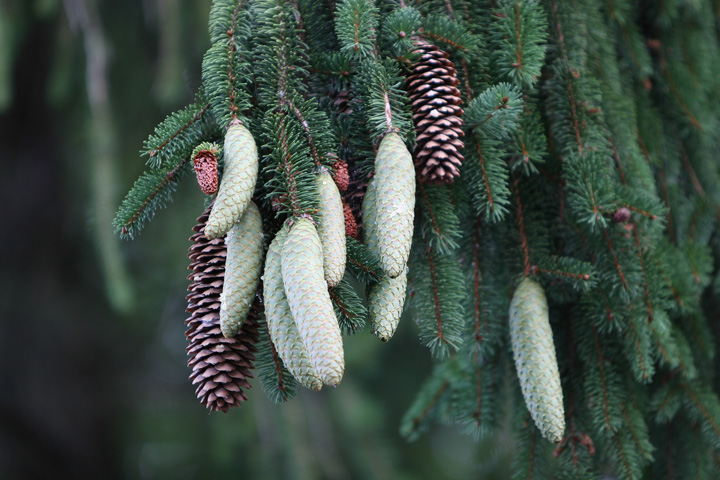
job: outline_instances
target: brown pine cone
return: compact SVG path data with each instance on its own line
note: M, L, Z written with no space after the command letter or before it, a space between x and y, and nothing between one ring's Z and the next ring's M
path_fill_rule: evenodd
M245 391L251 388L250 381L253 376L255 345L258 339L257 318L262 309L262 302L257 297L246 320L236 336L226 339L221 332L219 319L220 301L224 278L226 251L225 241L223 237L210 240L205 237L204 230L210 211L209 207L198 219L198 224L192 229L196 232L190 239L193 243L189 250L190 268L193 272L188 277L191 281L187 294L189 318L185 321L188 327L185 335L189 342L187 353L190 357L188 364L193 370L190 376L193 385L197 385L196 394L202 403L211 410L227 412L229 408L236 406L247 399Z
M460 167L464 158L460 152L464 145L460 137L464 136L462 129L463 124L460 92L456 86L459 82L454 65L448 58L449 54L434 45L422 41L417 43L414 51L420 55L404 85L409 95L417 135L414 162L419 180L433 184L451 183L460 173Z

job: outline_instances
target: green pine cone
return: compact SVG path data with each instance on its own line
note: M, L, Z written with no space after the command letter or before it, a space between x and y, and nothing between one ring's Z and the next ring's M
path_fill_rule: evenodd
M224 149L224 171L217 196L205 229L205 235L211 239L225 235L230 229L243 215L253 195L258 173L258 151L254 140L249 130L241 123L232 123L225 136Z
M319 219L317 229L323 248L323 257L324 275L329 287L336 287L343 278L346 264L346 249L345 218L340 193L332 177L326 170L322 170L316 178L319 202Z
M376 233L377 231L376 204L375 200L376 196L376 191L373 180L370 180L362 204L362 222L364 233L364 242L372 253L378 258L380 257L379 246Z
M393 132L386 135L381 141L375 162L375 173L374 177L376 214L376 232L378 240L379 258L384 271L392 278L397 277L406 267L412 239L415 201L415 171L411 155L400 136Z
M227 253L223 291L221 295L220 324L223 335L228 338L235 336L246 317L254 300L260 279L263 256L263 243L262 220L258 207L251 201L240 221L231 228L226 237Z
M341 381L344 370L344 354L340 328L336 318L323 273L323 259L321 242L312 221L306 218L299 218L295 223L289 233L284 245L281 257L282 277L288 302L302 339L308 351L311 363L324 383L334 387Z
M369 314L373 332L381 341L386 342L392 337L396 329L403 310L405 300L407 283L407 275L404 268L398 277L392 278L385 276L372 289L369 296Z
M318 392L322 387L322 381L310 362L307 350L302 341L296 324L292 316L285 292L282 278L281 265L281 256L284 244L288 234L288 229L286 224L277 234L275 238L271 243L268 250L265 263L263 289L265 305L265 312L269 335L275 345L278 354L289 372L305 387Z
M547 301L542 285L529 277L525 277L517 286L512 299L509 315L510 319L510 332L516 368L527 407L535 423L543 436L552 442L559 442L562 438L565 427L563 397L552 332L550 327Z

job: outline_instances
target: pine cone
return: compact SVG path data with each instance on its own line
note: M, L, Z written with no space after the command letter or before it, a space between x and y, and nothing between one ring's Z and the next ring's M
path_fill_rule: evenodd
M323 272L323 256L321 243L315 227L308 218L300 218L294 224L284 244L281 256L281 267L283 282L290 310L307 351L312 365L325 385L334 386L340 383L344 370L344 354L341 333L329 294Z
M550 326L547 301L542 285L529 277L525 277L518 283L512 298L509 315L511 341L516 370L526 405L543 437L555 443L561 441L565 427L563 396L552 331Z
M234 337L237 333L239 328L246 318L254 301L260 280L264 255L263 246L263 227L260 211L254 202L250 201L249 205L241 219L230 229L225 238L225 243L227 248L223 291L221 295L220 324L223 335L229 338Z
M323 169L316 177L315 181L317 186L318 198L317 232L322 242L324 274L329 287L336 287L340 282L345 273L346 257L346 236L343 206L339 191L329 172Z
M358 238L358 227L356 219L354 215L351 207L343 200L343 211L345 219L345 231L346 235L356 239Z
M225 238L208 239L203 233L210 211L209 207L198 219L198 224L192 229L196 232L190 239L193 243L189 250L190 268L192 272L188 278L192 281L187 297L190 316L186 321L188 328L185 334L189 342L187 353L190 357L187 364L194 370L190 376L193 385L197 385L196 394L202 403L211 410L227 412L230 407L237 406L247 399L245 391L251 387L249 380L253 377L255 345L258 339L257 318L263 306L257 297L249 314L236 336L227 339L223 336L220 326L220 295L223 289L226 253Z
M301 338L298 328L292 315L285 291L282 277L281 256L289 230L286 224L278 233L270 245L267 253L264 272L263 296L265 301L266 310L265 310L268 332L276 348L277 353L290 373L304 386L314 391L319 391L322 387L322 381L310 361L308 351Z
M464 136L462 129L463 124L460 92L456 86L459 82L454 65L448 58L448 53L426 42L419 42L416 47L415 52L420 54L420 58L413 66L411 75L406 79L405 88L409 95L414 118L415 129L417 134L414 162L419 180L432 184L449 183L460 174L459 169L464 158L459 151L465 146L460 137Z
M398 277L392 278L385 276L374 286L370 292L368 301L369 305L369 317L371 322L373 334L378 337L381 341L386 342L393 336L396 330L403 311L406 296L407 280L407 276L406 271L402 271Z
M219 185L217 157L217 148L214 144L204 143L197 147L193 153L193 158L194 168L199 186L204 194L211 195L217 193Z
M223 152L225 161L223 177L206 228L206 236L211 239L225 235L234 224L239 221L248 206L254 192L258 173L258 152L256 143L250 131L237 119L230 126L225 135Z
M342 193L346 191L349 185L350 180L350 176L348 168L348 164L342 159L337 159L332 165L332 176L337 186L339 191Z
M411 156L402 139L397 133L391 132L382 138L375 161L375 170L372 186L375 190L375 233L378 245L377 252L383 271L392 278L396 278L406 267L412 239L415 202L416 180L414 175Z

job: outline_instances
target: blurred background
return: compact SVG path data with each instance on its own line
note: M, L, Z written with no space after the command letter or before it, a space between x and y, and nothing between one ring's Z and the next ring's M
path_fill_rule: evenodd
M256 380L248 402L226 414L208 412L199 403L187 378L184 331L188 236L203 207L202 194L193 181L182 183L173 201L134 242L122 242L113 234L111 222L120 201L145 166L138 154L144 140L166 115L192 101L200 79L201 56L209 45L206 25L211 0L0 0L0 207L2 211L0 285L0 479L72 478L185 479L206 478L287 479L507 479L513 451L508 435L478 444L452 427L437 426L415 442L407 442L397 433L401 418L431 367L428 351L419 346L414 324L406 318L392 342L383 345L367 332L346 339L346 375L341 386L318 393L304 392L283 407L270 403Z

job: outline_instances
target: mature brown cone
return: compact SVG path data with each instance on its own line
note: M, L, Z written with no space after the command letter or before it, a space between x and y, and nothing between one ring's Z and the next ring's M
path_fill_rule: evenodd
M193 242L188 254L191 261L190 268L193 272L188 277L191 281L187 294L189 318L185 321L188 327L185 334L189 342L187 353L190 357L188 364L193 370L190 376L193 385L197 385L196 394L202 403L211 410L227 412L229 408L236 406L247 399L245 391L251 387L249 380L253 377L255 345L258 341L257 316L263 306L257 297L247 319L235 337L225 338L221 331L219 318L220 296L223 286L225 269L226 249L224 237L208 240L203 231L210 212L209 207L198 219L198 223L193 229L196 233L189 239Z
M419 180L433 184L449 183L460 174L460 167L464 158L459 151L465 146L460 137L464 136L462 129L463 124L460 92L456 86L459 82L454 65L448 58L448 53L426 42L418 42L414 51L420 55L405 83L405 88L410 97L417 137L414 155L414 162Z

